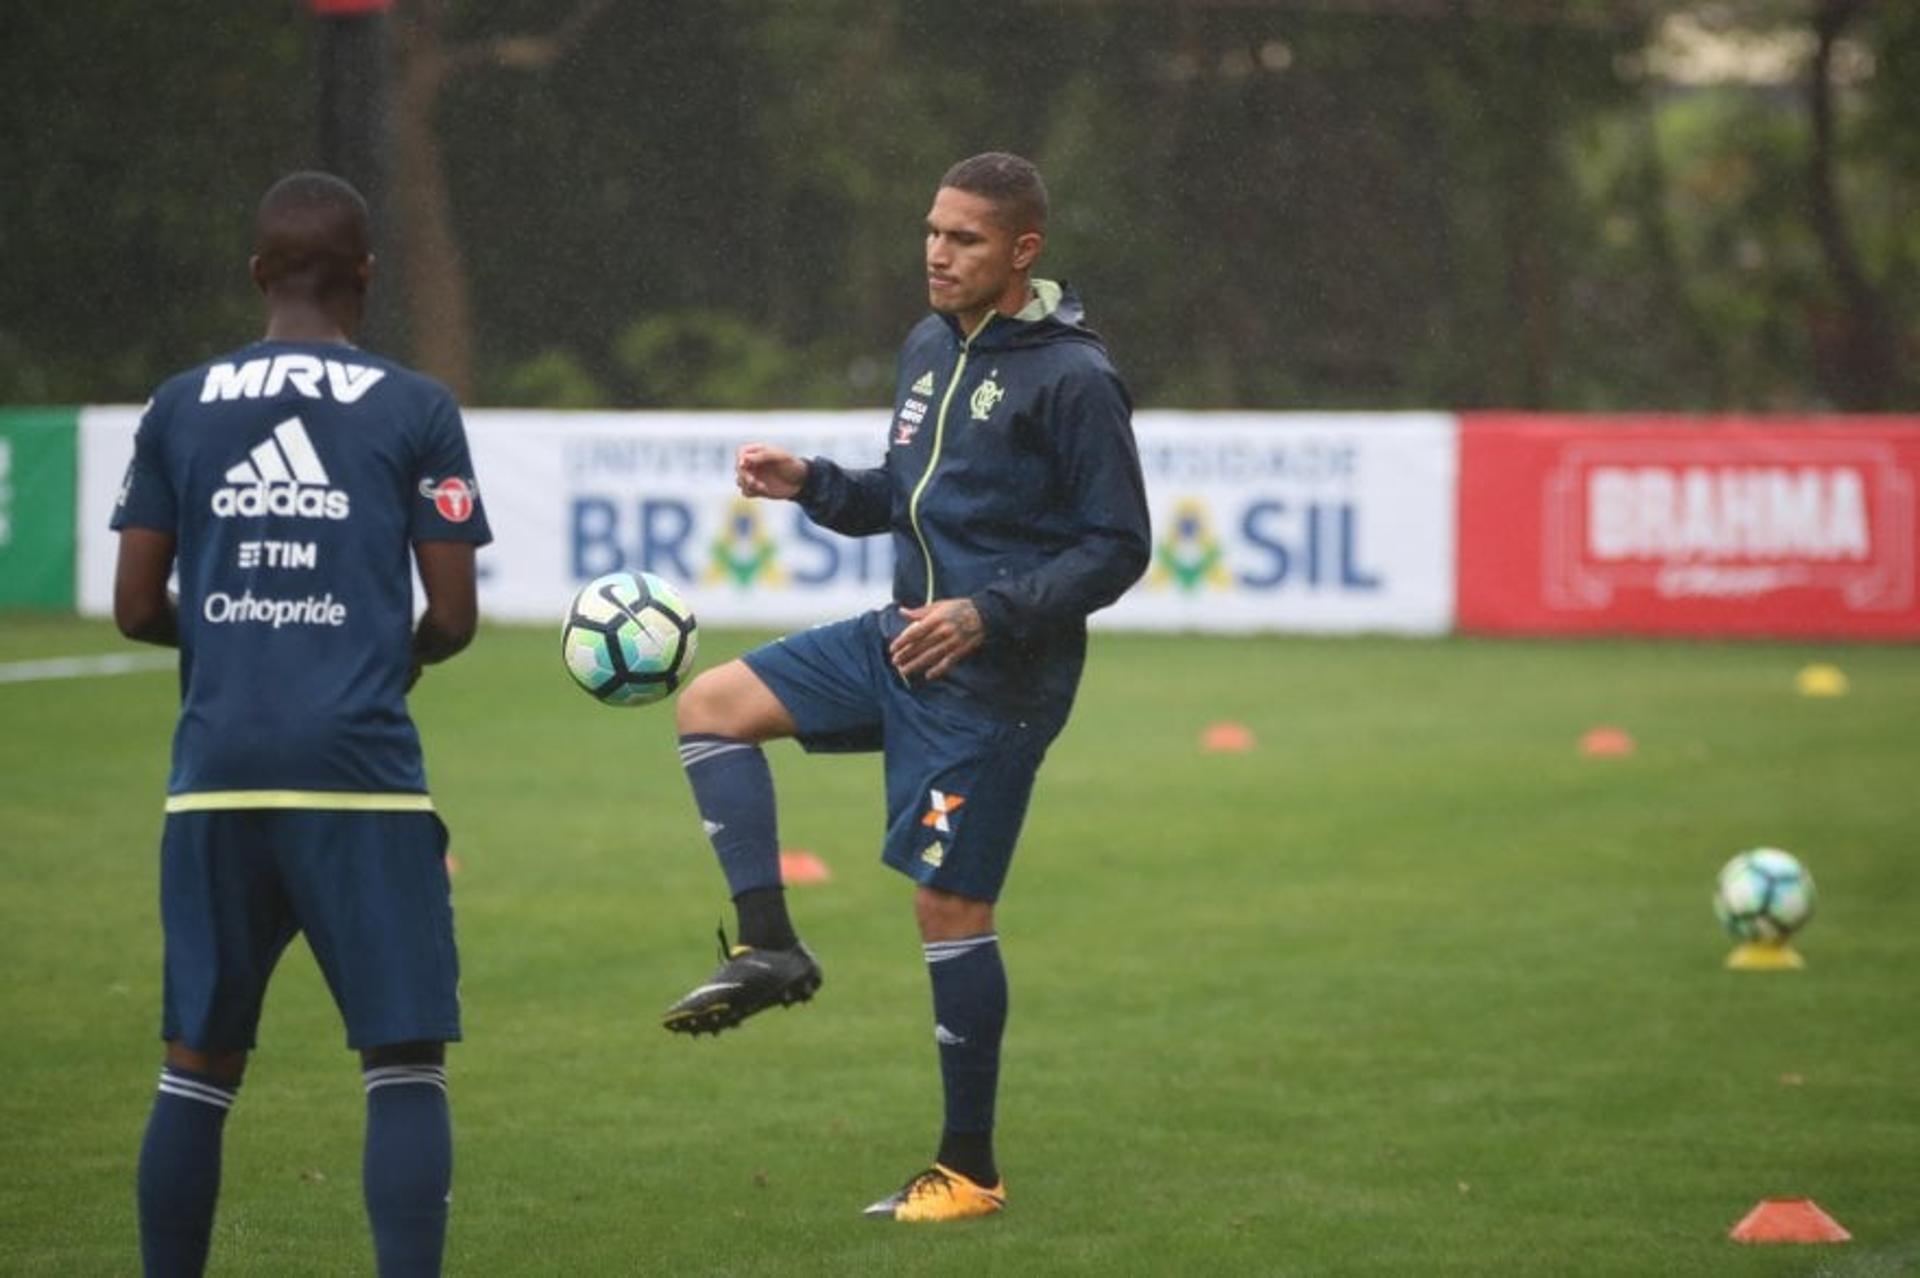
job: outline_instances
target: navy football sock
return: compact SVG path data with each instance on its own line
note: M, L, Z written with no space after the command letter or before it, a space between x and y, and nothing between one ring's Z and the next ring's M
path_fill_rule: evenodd
M987 1186L998 1183L991 1142L997 1089L1000 1045L1008 1013L1008 986L995 932L955 940L927 942L924 949L931 980L945 1102L945 1132L937 1161Z
M968 1133L945 1130L935 1161L942 1166L967 1176L978 1184L992 1189L999 1179L994 1164L991 1132Z
M206 1075L169 1066L163 1068L139 1157L137 1191L143 1263L147 1276L200 1275L206 1264L221 1175L222 1134L227 1113L236 1096L238 1084L223 1082Z
M363 1189L381 1277L439 1275L448 1217L452 1168L452 1139L444 1066L419 1064L374 1067L363 1072L367 1091L367 1121L363 1166Z
M680 756L705 827L735 900L740 906L738 942L762 948L784 948L795 943L781 888L776 810L772 776L762 749L753 743L709 734L690 734L680 737Z
M780 949L790 948L799 942L786 908L783 887L752 888L735 898L737 917L737 932L739 943L757 948Z

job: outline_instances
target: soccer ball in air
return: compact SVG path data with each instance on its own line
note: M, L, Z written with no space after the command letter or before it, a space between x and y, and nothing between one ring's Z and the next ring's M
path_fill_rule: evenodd
M652 573L608 573L591 581L574 596L562 629L562 656L568 672L580 687L606 705L629 707L651 704L673 693L693 665L697 646L696 618L672 585Z
M1815 893L1813 878L1795 856L1775 848L1757 848L1736 854L1720 871L1713 900L1715 913L1731 935L1742 941L1780 945L1807 923L1813 912Z

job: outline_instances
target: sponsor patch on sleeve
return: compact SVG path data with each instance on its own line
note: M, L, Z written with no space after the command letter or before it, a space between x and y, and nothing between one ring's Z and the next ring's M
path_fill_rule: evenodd
M452 476L437 481L432 478L423 479L419 485L419 492L425 498L432 501L437 512L449 522L464 523L472 516L477 500L477 488L473 480Z

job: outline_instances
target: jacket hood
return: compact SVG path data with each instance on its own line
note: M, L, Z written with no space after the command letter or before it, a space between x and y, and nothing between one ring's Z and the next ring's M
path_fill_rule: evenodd
M1042 345L1060 341L1080 341L1104 347L1101 337L1084 323L1084 307L1076 291L1065 281L1034 279L1031 283L1033 296L1022 310L1012 316L994 315L973 342L974 349L1005 349ZM964 340L965 336L952 316L943 316L950 328Z

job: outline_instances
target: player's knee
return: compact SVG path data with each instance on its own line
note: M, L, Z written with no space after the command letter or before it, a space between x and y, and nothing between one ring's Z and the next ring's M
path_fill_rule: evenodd
M938 889L922 886L915 893L916 920L923 941L954 940L993 931L993 906L990 902Z
M213 1078L227 1084L236 1085L242 1080L248 1057L247 1050L216 1052L205 1052L193 1049L175 1040L167 1042L165 1054L166 1063L174 1068Z
M369 1069L406 1065L443 1065L445 1057L445 1043L438 1041L416 1041L370 1047L361 1051L363 1067Z
M676 703L676 725L681 733L724 733L726 699L722 672L727 668L723 666L701 672L679 693Z
M778 700L746 663L737 659L702 672L678 693L675 724L681 734L710 734L758 742L792 734L792 723Z

